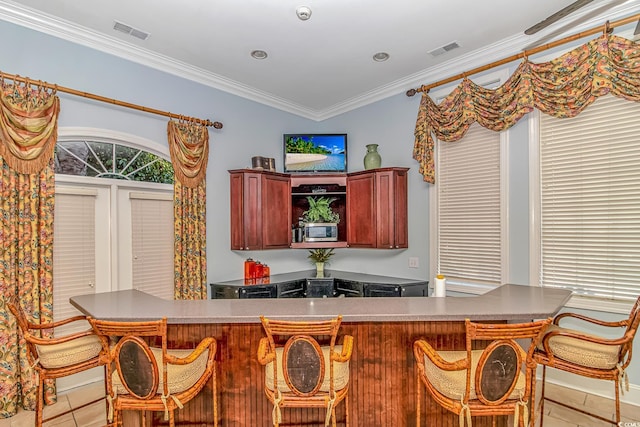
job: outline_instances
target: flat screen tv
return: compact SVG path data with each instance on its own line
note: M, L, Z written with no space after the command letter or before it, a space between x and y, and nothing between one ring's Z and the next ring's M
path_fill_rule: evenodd
M293 173L334 172L347 172L347 134L322 134L301 133L297 134L284 134L284 172Z

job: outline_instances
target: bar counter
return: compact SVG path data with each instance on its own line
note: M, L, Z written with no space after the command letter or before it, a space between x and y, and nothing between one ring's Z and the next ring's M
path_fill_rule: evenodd
M425 339L440 349L463 349L465 344L464 319L498 322L517 322L554 316L572 296L569 291L517 285L504 285L479 296L463 297L419 297L267 299L223 299L188 301L166 301L135 290L129 290L72 297L70 302L83 313L99 319L129 321L167 317L169 324L169 342L176 347L191 348L205 336L214 336L219 342L218 357L219 426L270 426L272 408L263 393L264 380L263 367L257 362L256 353L260 338L264 336L259 316L291 320L325 319L340 314L344 317L340 333L354 336L354 350L350 366L351 384L349 394L350 425L363 427L390 426L415 426L415 391L416 381L412 344L417 339ZM200 396L176 413L176 425L212 425L211 389L209 384ZM458 426L458 418L427 399L422 406L429 426L449 427ZM325 412L313 409L284 409L283 418L296 425L322 425ZM491 426L491 419L477 418L473 426ZM162 414L154 414L152 425L162 425ZM344 420L344 404L338 407L338 420ZM507 425L504 418L497 425Z

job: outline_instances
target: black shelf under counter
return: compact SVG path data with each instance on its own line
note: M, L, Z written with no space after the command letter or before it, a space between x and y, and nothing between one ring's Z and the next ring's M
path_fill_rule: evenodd
M325 270L324 275L319 278L315 270L311 270L273 275L267 280L259 280L246 284L244 279L220 282L210 284L212 299L251 298L320 298L343 297L401 297L428 296L428 281L341 271Z

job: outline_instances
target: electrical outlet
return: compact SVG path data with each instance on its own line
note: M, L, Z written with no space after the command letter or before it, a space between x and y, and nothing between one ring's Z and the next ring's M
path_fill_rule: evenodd
M408 260L409 266L409 268L419 268L419 258L417 257L409 257L409 262Z

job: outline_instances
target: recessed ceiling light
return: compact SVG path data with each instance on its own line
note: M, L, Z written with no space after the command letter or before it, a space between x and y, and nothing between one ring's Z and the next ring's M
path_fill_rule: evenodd
M373 60L377 62L383 62L389 59L390 55L388 53L384 52L379 52L373 55Z
M261 60L266 59L268 55L267 54L265 51L261 50L255 50L251 52L251 56L255 59Z

